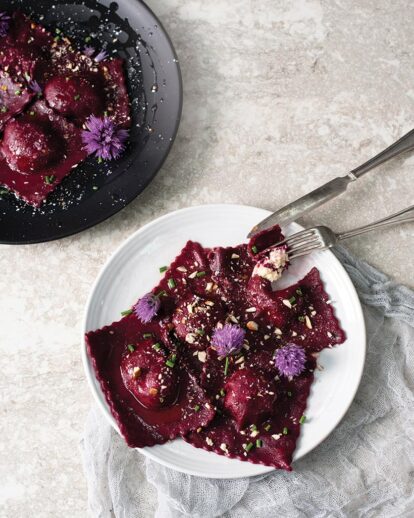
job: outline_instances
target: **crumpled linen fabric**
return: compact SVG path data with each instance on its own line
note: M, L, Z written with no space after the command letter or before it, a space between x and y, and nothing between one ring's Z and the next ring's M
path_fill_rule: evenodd
M276 471L262 477L231 480L215 480L186 475L160 465L128 447L102 416L98 408L93 408L88 417L81 445L81 449L88 488L90 515L101 518L188 518L211 518L221 516L228 518L255 518L286 517L290 518L397 517L414 517L414 291L390 281L385 275L349 254L344 248L338 248L335 253L350 275L362 301L367 330L367 357L362 380L354 401L341 423L322 444L293 465L293 473Z

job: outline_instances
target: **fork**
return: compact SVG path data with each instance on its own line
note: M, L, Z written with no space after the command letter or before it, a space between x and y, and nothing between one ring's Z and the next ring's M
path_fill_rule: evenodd
M329 227L323 226L318 226L304 230L289 236L273 246L279 246L286 245L289 261L317 250L325 250L334 246L340 241L372 231L383 227L400 223L414 222L414 204L404 210L367 225L342 233L335 233Z

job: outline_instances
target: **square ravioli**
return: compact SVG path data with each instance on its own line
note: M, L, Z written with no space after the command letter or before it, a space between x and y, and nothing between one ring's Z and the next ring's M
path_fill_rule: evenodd
M80 161L86 158L86 153L83 149L80 130L71 123L46 106L45 101L37 101L28 112L16 119L10 120L6 125L0 149L0 183L12 190L21 198L34 206L40 206L48 195L71 171Z

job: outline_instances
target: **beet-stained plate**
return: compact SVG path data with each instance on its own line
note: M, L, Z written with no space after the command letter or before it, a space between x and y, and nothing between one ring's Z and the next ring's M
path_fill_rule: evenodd
M95 283L88 301L82 333L82 356L86 374L92 391L101 409L112 426L117 427L96 378L85 347L84 336L86 332L100 328L120 318L120 312L130 307L139 297L153 288L162 279L158 267L170 264L188 240L200 242L204 247L223 246L233 246L246 241L246 235L251 227L271 213L257 208L234 205L207 205L176 211L156 220L137 231L109 259ZM319 363L324 367L324 371L316 371L306 412L307 420L301 428L301 433L294 456L293 469L297 469L294 463L322 442L337 425L349 407L357 390L362 373L365 356L365 328L361 307L355 290L345 270L331 252L327 251L302 258L294 263L279 282L278 287L282 288L292 284L301 278L315 265L319 270L327 292L331 298L335 312L348 338L341 346L324 350L319 357ZM213 478L235 478L258 475L272 471L269 467L227 458L192 446L180 439L165 444L140 449L143 454L167 466L186 473ZM300 230L299 225L293 224L283 230L287 234Z
M45 203L39 208L34 208L0 187L0 243L21 244L40 242L61 238L84 230L110 217L131 202L151 182L167 156L176 135L181 114L182 96L181 76L177 58L171 43L160 22L147 6L139 0L100 0L85 0L81 2L66 2L62 0L0 0L0 11L20 10L52 31L57 28L72 39L77 48L82 49L87 37L88 45L105 46L111 56L120 56L125 62L127 86L131 103L132 124L130 142L124 155L118 160L100 164L94 158L89 158L77 166L48 197Z

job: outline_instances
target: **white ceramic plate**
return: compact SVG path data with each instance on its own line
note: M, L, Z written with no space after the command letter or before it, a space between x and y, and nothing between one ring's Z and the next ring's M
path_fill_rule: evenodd
M101 409L113 427L119 431L103 396L86 352L84 333L101 327L119 319L121 311L133 305L139 297L149 291L161 278L157 267L171 263L188 239L198 241L204 246L230 246L245 242L248 231L259 221L269 215L268 211L252 207L235 205L207 205L184 209L166 215L141 228L122 244L105 265L94 285L87 304L82 337L82 354L85 371L93 394ZM319 361L325 370L316 372L306 413L307 417L294 456L294 460L301 458L324 440L340 421L351 404L359 384L364 365L366 341L363 315L355 289L343 267L331 252L324 251L296 260L280 281L281 288L301 278L314 266L319 269L337 316L347 335L346 343L322 352ZM213 478L235 478L257 475L272 471L272 468L231 459L193 447L180 439L162 445L140 449L143 454L167 466L186 473ZM284 230L288 234L302 229L298 224L292 224Z

